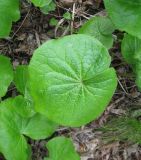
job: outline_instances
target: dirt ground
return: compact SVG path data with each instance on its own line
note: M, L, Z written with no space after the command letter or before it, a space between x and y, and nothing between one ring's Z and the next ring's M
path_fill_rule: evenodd
M12 31L10 37L0 40L0 53L10 57L12 61L14 67L20 64L28 64L32 55L34 50L38 47L44 42L50 39L59 37L76 32L79 27L88 19L96 15L105 15L105 12L102 0L63 0L57 1L57 7L55 11L51 12L47 15L42 14L39 9L34 7L29 3L23 0L21 8L21 18L18 22L13 25ZM116 69L118 78L118 86L112 100L106 110L100 118L93 122L87 125L80 128L71 128L61 127L51 136L54 137L59 135L63 135L68 137L72 137L76 148L81 157L82 160L141 160L141 146L135 143L131 142L123 141L125 142L119 141L105 142L102 137L104 133L97 129L105 124L113 117L117 117L125 114L128 109L136 104L139 105L141 101L141 93L138 91L134 81L130 67L124 62L120 52L120 41L115 39L114 47L110 51L112 58L112 66ZM33 152L32 159L35 160L41 160L48 154L46 149L44 146L48 140L34 141L29 138L29 143L31 144ZM71 12L73 15L73 20L67 20L63 18L63 14L67 11ZM50 19L54 17L59 21L58 25L54 26L49 26ZM7 96L17 94L13 85L9 89ZM114 34L115 37L122 38L123 34L117 31ZM5 160L1 156L0 160Z

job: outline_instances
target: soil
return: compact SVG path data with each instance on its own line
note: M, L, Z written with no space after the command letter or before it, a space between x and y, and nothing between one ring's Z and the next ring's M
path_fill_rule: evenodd
M117 116L124 115L128 109L136 104L140 104L141 100L141 94L138 90L135 84L131 69L124 61L121 55L120 50L120 39L122 39L123 33L116 31L114 34L115 37L118 37L114 44L113 48L109 51L111 55L112 59L112 66L116 69L118 78L118 86L116 91L109 105L101 117L87 125L80 128L71 128L61 127L48 139L38 141L34 141L28 138L29 145L30 143L32 147L32 160L41 160L48 155L47 148L46 150L45 145L50 138L60 135L63 135L67 137L72 137L73 141L75 145L76 149L81 156L81 160L141 160L141 146L135 143L129 142L114 141L109 143L105 143L102 138L104 132L96 130L105 124L113 117ZM51 39L59 37L70 34L77 31L78 28L88 19L98 14L101 15L105 14L105 12L102 0L61 0L56 1L57 7L55 11L51 12L47 15L40 12L39 8L35 8L32 4L25 2L27 1L22 0L21 11L21 19L17 23L13 24L11 35L7 38L0 41L0 53L10 57L14 67L20 64L28 64L32 56L35 49L39 47L43 43ZM72 12L74 16L73 20L67 20L63 18L63 14L67 11ZM17 94L14 86L11 86L5 98L9 96L13 96ZM59 22L57 26L50 26L50 18L56 18ZM0 160L5 160L1 156Z

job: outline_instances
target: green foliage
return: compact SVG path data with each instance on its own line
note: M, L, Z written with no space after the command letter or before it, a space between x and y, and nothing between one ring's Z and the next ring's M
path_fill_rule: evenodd
M23 94L25 94L27 85L28 77L28 66L23 65L19 65L21 66L16 67L16 69L14 73L14 82L16 86L17 89Z
M17 97L6 100L0 103L0 138L1 136L0 145L0 152L2 152L7 160L25 160L30 159L30 148L27 143L25 138L24 135L29 137L33 139L43 139L49 137L55 130L57 126L57 125L49 120L44 116L34 111L34 104L31 98L30 93L28 93L28 67L26 66L18 66L15 71L14 76L14 81L17 87L25 97L21 96L17 96ZM9 59L8 58L1 55L0 58L0 78L1 76L0 83L0 91L1 95L5 95L7 88L12 81L13 79L13 71L12 66ZM11 152L11 148L13 148L12 150Z
M125 117L121 116L121 117L114 118L110 121L102 128L101 129L103 132L103 136L104 134L103 138L104 140L109 142L110 141L130 141L132 142L141 144L141 122L138 120L134 118L129 116Z
M34 108L33 102L31 101L30 100L30 99L23 98L23 96L18 96L14 99L13 104L14 102L14 108L15 112L21 116L21 117L26 118L32 117L35 113Z
M104 0L105 5L111 19L107 17L93 17L81 27L78 35L73 35L58 39L49 41L37 49L34 54L29 66L22 65L17 67L14 72L9 59L0 54L0 99L4 97L11 82L13 82L21 95L5 100L0 103L0 152L4 155L7 160L31 160L31 149L26 140L26 136L36 140L47 138L52 135L58 125L62 125L76 127L86 124L100 116L109 102L116 88L117 82L115 70L110 67L111 59L107 50L112 47L113 41L112 32L117 28L130 34L125 34L122 44L122 53L125 59L131 66L136 76L136 83L141 90L141 38L141 21L140 23L141 15L141 0L134 1L114 0ZM103 128L106 134L112 135L112 140L129 140L134 142L141 143L141 139L140 134L141 130L140 123L137 119L140 114L140 110L132 114L132 117L122 117L118 119L114 119ZM47 147L49 151L49 158L44 158L47 160L81 160L75 150L71 140L63 137L59 137L53 139L48 142ZM0 0L0 39L9 35L12 23L17 21L20 17L19 6L19 0ZM35 6L40 7L41 11L46 14L51 11L55 10L56 6L55 1L51 0L30 0ZM71 20L71 14L67 12L62 16L67 20ZM50 25L56 25L56 19L51 19Z
M13 80L15 85L17 89L24 97L25 101L22 100L22 102L19 100L21 100L20 96L18 99L17 97L17 102L19 101L20 104L23 105L23 109L22 107L19 109L17 109L18 112L22 114L24 113L19 110L22 109L22 110L27 108L30 110L26 111L25 112L25 116L30 116L31 113L31 116L34 109L33 101L29 91L29 79L28 66L26 65L20 65L16 67L14 74L14 80ZM32 108L32 112L31 110Z
M46 115L50 120L54 121L59 124L69 126L80 126L85 124L97 118L104 110L106 106L109 102L115 90L117 83L116 76L115 72L113 68L109 68L111 60L108 52L106 48L98 41L94 38L86 35L73 35L55 40L51 40L44 44L36 50L33 56L29 66L30 84L30 88L31 94L35 103L36 111Z
M122 49L122 54L124 58L131 66L136 76L136 83L141 90L141 39L138 38L130 35L129 34L125 34L123 39L122 42L121 51Z
M46 14L47 14L51 11L55 11L56 7L56 5L52 0L50 3L40 8L43 13Z
M125 34L124 38L122 42L122 53L125 59L131 66L135 74L136 78L136 83L140 90L141 88L141 46L140 48L141 40L141 20L140 22L141 16L141 11L140 13L141 7L141 0L132 1L132 0L125 1L123 0L104 0L105 6L108 12L111 19L117 28L123 31L125 31L129 34Z
M58 24L58 20L54 18L51 18L50 23L49 21L50 26L56 26Z
M51 0L31 0L31 1L35 6L39 7L43 7L51 3L53 1Z
M11 30L12 22L16 22L20 17L19 4L19 0L0 0L0 38L4 38L4 37L8 36Z
M13 69L9 59L3 56L0 56L0 66L1 64L0 72L1 82L0 84L2 89L0 90L1 96L4 96L10 83L13 81L16 87L22 95L2 101L0 104L0 152L3 153L7 160L25 160L30 159L30 148L24 136L27 136L33 139L43 139L49 137L55 130L57 126L56 123L73 126L79 126L85 124L98 117L104 110L111 98L116 87L116 75L113 68L109 68L111 59L106 48L98 41L92 37L85 35L72 35L56 40L52 40L46 43L37 49L31 61L29 66L18 66L15 70L13 79ZM80 159L74 150L72 143L69 139L60 139L49 141L48 147L52 158L58 160L62 155L66 159L66 154L68 154L68 159ZM62 146L61 155L56 155L58 152L58 147L65 145L66 151ZM52 151L52 147L55 143L56 150ZM100 101L102 97L104 101ZM43 116L39 113L45 114ZM13 148L12 153L11 148Z
M13 79L13 70L12 66L10 62L10 59L4 56L0 55L0 98L4 96L6 93L9 86Z
M124 34L124 38L123 38L121 47L122 51L122 54L126 61L130 64L134 66L138 63L141 62L141 39L140 39L129 34Z
M59 137L55 138L49 141L46 146L47 146L47 147L49 151L49 158L45 158L45 160L80 160L80 158L78 154L77 154L75 150L72 142L71 139L63 137Z
M135 36L141 38L141 5L141 0L108 0L104 0L105 5L106 9L107 10L110 17L117 28L123 31L125 31L130 34Z
M0 0L0 38L4 38L8 36L9 36L11 30L12 24L12 22L15 22L20 19L20 14L19 5L20 0ZM35 6L40 7L42 12L46 14L48 14L49 11L51 11L55 10L56 6L53 0L31 0L31 1Z
M112 33L114 32L115 28L113 24L109 18L107 17L101 17L95 16L97 17L94 17L89 20L80 28L79 33L81 34L85 34L93 36L99 40L105 47L109 49L110 48L112 47L113 43L113 38Z
M63 15L63 17L67 20L71 20L72 19L72 15L68 12L65 12Z
M1 136L0 143L0 150L4 155L7 160L25 160L30 159L30 149L28 145L24 136L25 135L30 137L33 139L42 139L46 138L52 134L55 130L57 125L51 122L45 117L37 113L35 113L32 117L26 118L17 113L14 108L17 107L22 107L24 106L19 104L21 103L15 103L15 101L19 97L17 97L13 99L12 98L4 101L5 102L0 103L0 138ZM22 112L22 109L19 110ZM23 100L24 102L24 97Z

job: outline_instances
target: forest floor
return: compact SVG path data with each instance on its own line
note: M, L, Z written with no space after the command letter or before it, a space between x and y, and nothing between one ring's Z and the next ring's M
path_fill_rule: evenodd
M112 65L116 70L118 78L118 86L116 91L109 105L106 110L100 118L94 121L87 125L80 128L73 128L61 127L57 130L53 136L62 135L72 137L76 148L81 157L82 160L141 160L141 146L136 143L124 140L125 141L115 140L110 140L115 133L111 131L111 135L106 134L101 128L110 121L113 117L117 117L126 116L126 113L131 109L135 107L139 107L141 103L141 93L138 91L132 76L132 72L129 66L124 62L120 52L120 40L115 40L114 45L110 52L112 59ZM28 64L32 55L34 50L38 47L44 42L50 39L59 37L70 34L75 31L86 21L90 18L96 15L105 15L105 12L102 0L58 0L57 7L55 11L51 12L47 15L41 13L39 9L24 1L22 2L21 11L21 19L16 23L13 26L12 32L10 37L6 39L0 40L0 53L9 56L12 60L14 68L15 67L20 64ZM33 153L32 160L42 160L47 153L46 149L44 146L48 140L34 141L29 138L29 142L32 146ZM63 17L63 15L67 10L73 14L73 20L68 20ZM55 18L58 20L58 24L55 26L51 26L50 23L51 18ZM8 94L12 94L13 97L16 93L15 88L11 87L9 90ZM123 33L115 32L115 37L119 37L118 39L122 38ZM5 160L1 156L0 160Z

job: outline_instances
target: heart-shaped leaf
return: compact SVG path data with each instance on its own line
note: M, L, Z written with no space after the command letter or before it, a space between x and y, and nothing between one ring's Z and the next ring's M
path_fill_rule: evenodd
M47 147L49 151L49 158L45 158L45 160L80 160L80 158L78 154L76 152L72 142L71 139L63 137L58 137L56 138L55 138L49 141L46 146L47 146Z
M125 31L132 35L136 36L140 38L141 38L141 0L104 0L104 2L106 9L107 10L110 17L117 28L123 31Z
M41 115L37 113L33 115L33 116L29 118L25 118L16 112L15 107L15 105L17 105L16 107L23 107L23 104L22 106L18 103L14 103L17 98L12 99L12 98L7 100L0 103L0 138L1 136L0 143L0 152L2 152L7 160L29 160L30 158L30 149L28 145L24 136L25 135L30 137L34 139L42 139L46 138L52 134L55 130L57 125L49 121L46 117ZM19 110L22 112L22 109ZM24 102L24 97L23 100Z
M113 38L112 34L115 29L114 25L113 24L109 18L107 17L100 17L96 16L98 17L94 17L89 20L80 28L79 33L84 34L90 35L95 37L96 38L107 48L108 48L108 49L112 47L113 43Z
M6 93L9 86L13 79L13 69L11 64L10 59L2 55L0 55L0 98L4 96Z
M29 66L30 88L31 94L35 103L35 107L37 111L41 113L46 115L50 120L54 121L59 124L69 126L80 126L89 122L98 117L102 113L109 102L115 90L117 83L116 76L115 72L113 68L109 68L111 60L107 50L101 43L91 36L83 35L70 35L57 40L52 40L44 44L36 50L33 56Z
M0 0L0 38L4 38L4 37L8 36L11 30L12 22L16 22L20 17L19 4L19 0Z
M136 76L136 83L141 90L141 39L138 38L128 34L125 34L123 40L122 39L122 44L121 51L122 49L122 54L125 59L131 66Z

